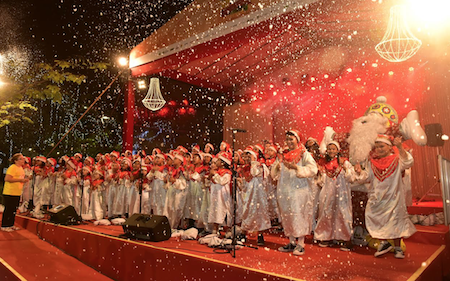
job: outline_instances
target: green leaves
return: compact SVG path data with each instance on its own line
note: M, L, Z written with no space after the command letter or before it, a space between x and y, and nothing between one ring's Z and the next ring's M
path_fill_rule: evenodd
M14 102L16 103L6 102L0 106L0 128L7 125L11 124L12 122L23 121L33 124L33 121L25 115L30 111L35 111L38 109L32 105L27 101Z
M0 87L0 117L3 119L0 122L0 128L13 122L21 121L30 122L34 122L27 116L27 110L37 110L30 103L30 101L49 100L54 102L61 103L63 96L74 90L73 85L80 85L86 82L88 72L97 72L106 70L109 64L101 62L93 62L86 60L72 59L74 60L55 60L52 64L48 63L39 63L29 66L22 66L22 71L7 71L21 66L20 63L13 60L6 62L7 66L3 72L2 81L7 81L7 86Z

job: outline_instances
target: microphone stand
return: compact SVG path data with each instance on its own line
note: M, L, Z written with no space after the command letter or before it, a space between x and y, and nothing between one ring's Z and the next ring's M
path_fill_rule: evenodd
M28 209L28 214L26 215L30 215L30 213L34 208L34 192L36 176L35 171L35 166L33 166L32 169L32 181L30 187L31 195L31 199L29 200Z
M232 256L234 259L236 256L236 247L237 243L236 230L236 220L237 198L237 172L234 168L234 163L232 162L231 169L232 177L232 187L233 195L232 193L233 207L233 211L232 234L232 242L228 250L228 251ZM231 129L232 131L232 140L233 138L232 147L232 160L233 162L234 161L235 149L235 141L236 143L235 134L238 132L246 133L246 130L238 129ZM247 245L242 245L240 246L250 247L248 248L258 249L258 247L251 246Z
M142 212L142 196L143 182L143 178L142 165L141 163L139 174L140 172L139 176L140 180L139 178L139 200L140 198L139 203L139 214L143 213Z
M80 217L82 217L83 211L83 203L84 199L83 201L84 193L84 178L83 171L81 171L81 180L80 184L81 188L81 192L80 207Z

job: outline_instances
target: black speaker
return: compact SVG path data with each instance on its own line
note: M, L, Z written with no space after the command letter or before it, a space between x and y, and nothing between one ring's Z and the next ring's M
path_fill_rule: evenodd
M444 144L444 140L442 140L443 131L442 130L442 125L438 123L431 123L433 124L429 124L425 125L425 132L427 136L427 145L433 147L443 146Z
M81 217L76 213L75 208L71 205L61 204L56 206L49 210L50 217L50 221L54 223L65 225L70 225L77 224L81 221Z
M171 227L169 222L166 216L153 215L141 214L134 214L126 220L122 226L126 236L132 238L156 242L167 240L171 237Z

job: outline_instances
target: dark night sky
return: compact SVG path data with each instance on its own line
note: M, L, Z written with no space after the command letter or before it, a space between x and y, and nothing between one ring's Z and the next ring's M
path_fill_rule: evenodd
M25 47L36 58L47 61L57 58L62 59L84 56L94 60L110 61L119 55L125 55L135 46L141 42L180 10L184 8L192 0L129 1L119 0L97 1L81 0L77 1L69 0L43 0L39 1L27 0L1 0L0 5L0 52L13 47Z

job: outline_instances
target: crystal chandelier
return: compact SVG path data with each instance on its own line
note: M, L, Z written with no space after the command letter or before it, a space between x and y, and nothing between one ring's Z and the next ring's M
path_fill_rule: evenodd
M164 106L166 102L162 96L160 89L160 85L159 80L158 78L151 78L148 92L146 96L142 101L145 107L153 111L156 111L160 109Z
M421 40L415 37L409 29L406 18L406 14L404 6L400 5L396 5L390 9L390 16L386 33L380 43L376 45L375 49L381 57L391 62L399 62L404 61L410 58L418 51L422 44Z

